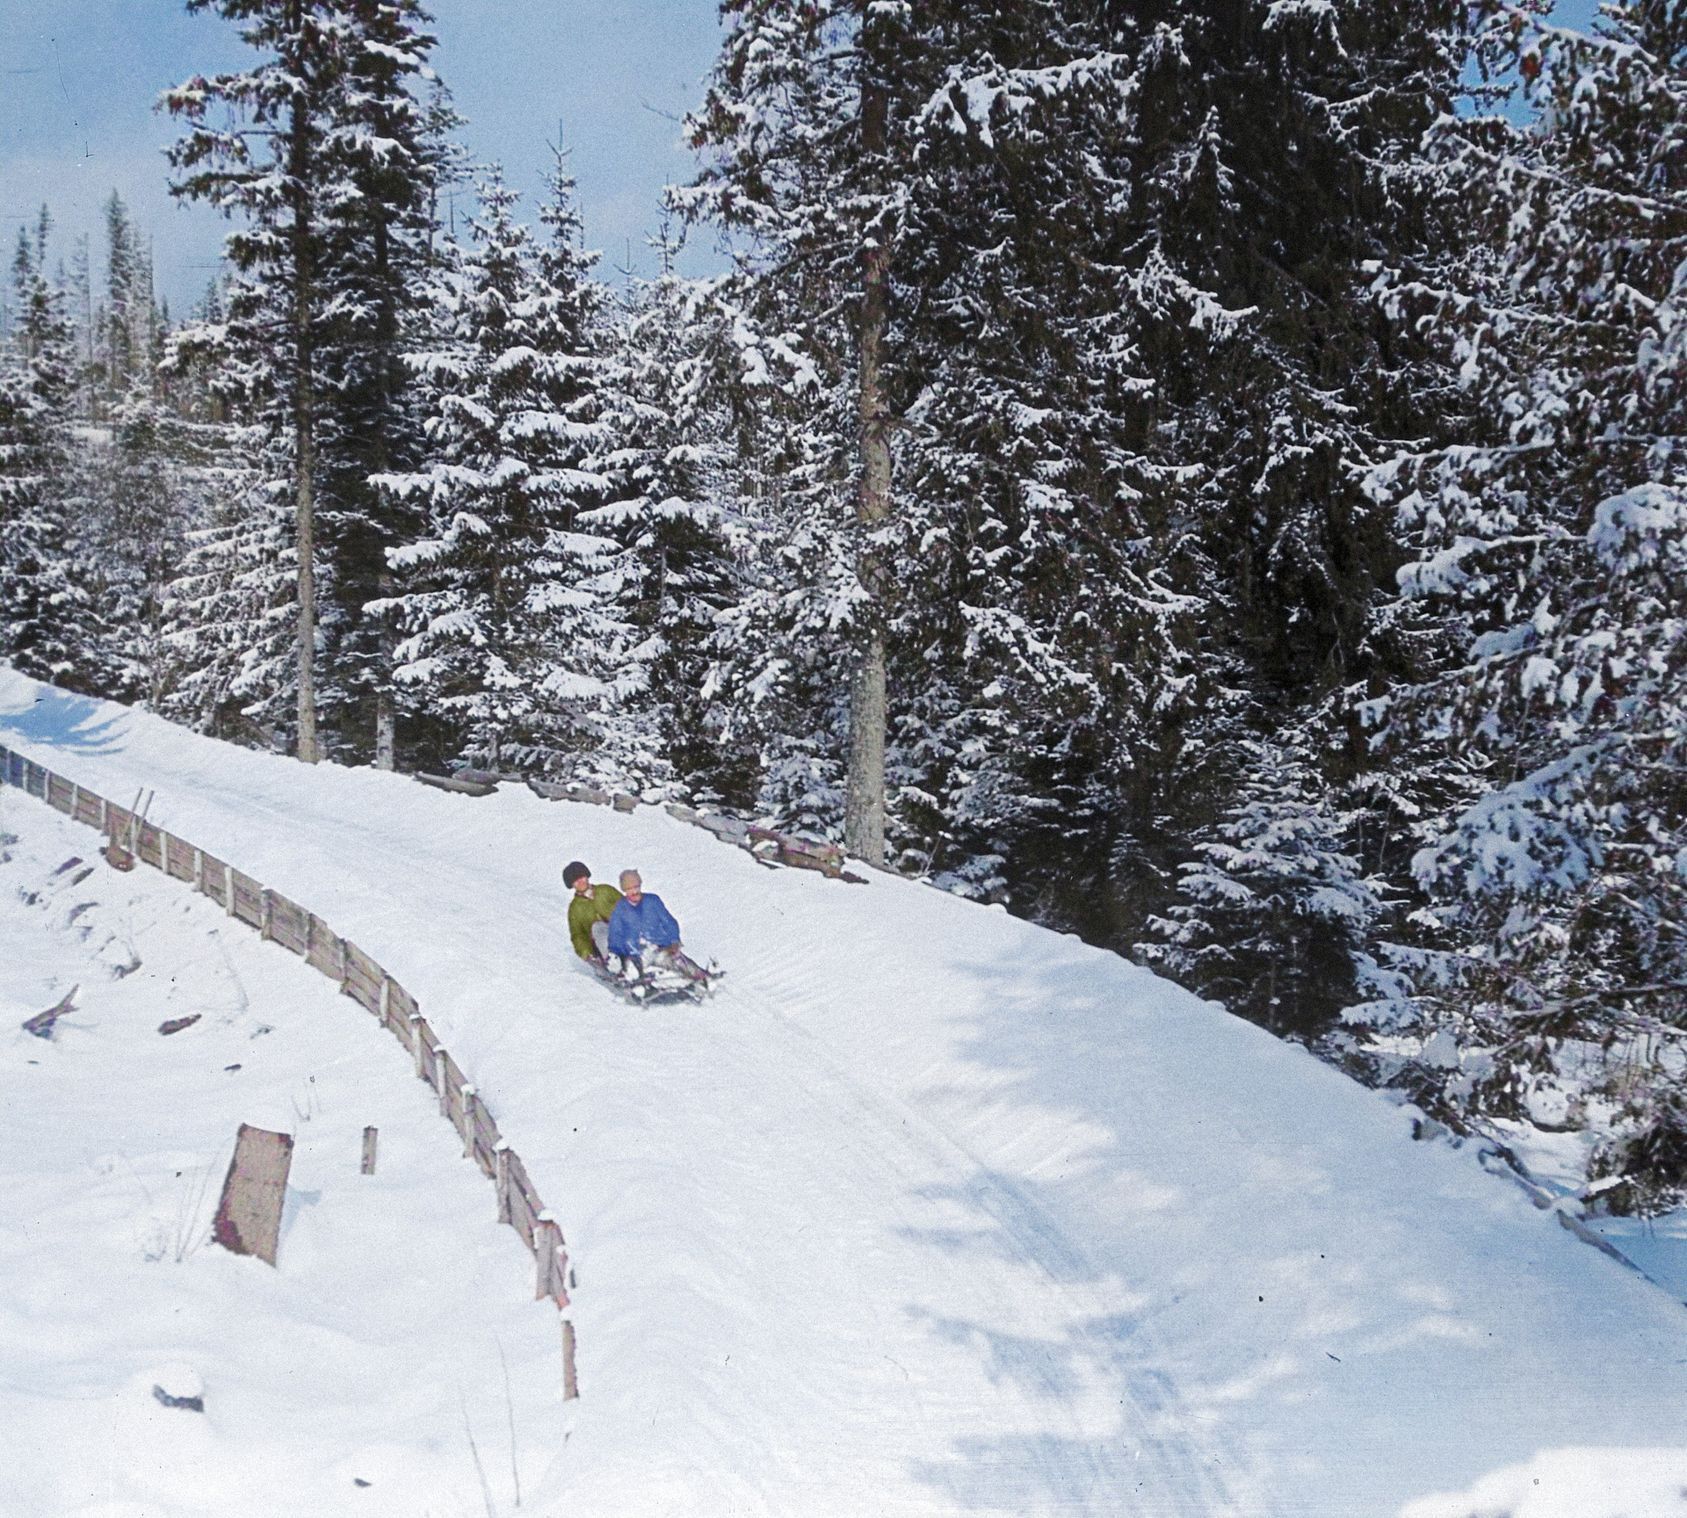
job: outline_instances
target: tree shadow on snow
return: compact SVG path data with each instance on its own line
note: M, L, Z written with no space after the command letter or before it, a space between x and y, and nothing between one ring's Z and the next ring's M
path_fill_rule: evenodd
M12 733L20 738L71 751L100 754L115 752L121 747L117 734L118 718L93 699L58 690L47 689L40 692L31 705L20 710L0 710L0 734Z
M951 967L951 972L982 982L983 995L959 1050L967 1062L989 1070L991 1095L1054 1135L1054 1148L1069 1150L1073 1165L1027 1175L984 1164L964 1183L916 1188L910 1213L934 1218L930 1226L904 1226L902 1236L951 1256L970 1257L1024 1278L1025 1297L1040 1302L1028 1326L1012 1300L990 1322L909 1306L907 1316L920 1330L977 1354L987 1380L1046 1413L1038 1428L956 1439L946 1456L914 1462L913 1473L957 1510L1036 1514L1151 1515L1155 1518L1214 1518L1261 1508L1240 1504L1227 1483L1227 1463L1210 1444L1152 1330L1164 1303L1144 1287L1154 1234L1187 1203L1178 1186L1158 1175L1133 1140L1139 1124L1156 1122L1129 1079L1130 1050L1110 1035L1120 1014L1120 981L1132 970L1115 960L1100 974L1058 972L1060 1016L1050 1021L1050 970L1005 960ZM1082 1205L1091 1178L1106 1178L1106 1198L1092 1209ZM1128 1220L1129 1247L1117 1248L1104 1221ZM945 1091L925 1092L941 1110ZM1158 983L1142 975L1146 995Z
M1605 1270L1462 1155L1411 1142L1404 1117L1312 1057L1114 957L1056 938L1035 961L1020 933L936 972L976 993L955 998L949 1060L955 1087L928 1081L913 1100L978 1157L972 1175L906 1193L904 1236L1007 1282L998 1310L905 1308L918 1330L972 1353L989 1384L1001 1386L1008 1433L982 1427L910 1469L955 1510L1176 1518L1397 1511L1403 1500L1460 1484L1545 1446L1621 1441L1638 1408L1633 1396L1604 1405L1598 1382L1515 1324L1584 1314ZM1628 1436L1670 1444L1671 1399L1660 1396ZM1657 1373L1631 1353L1623 1378Z

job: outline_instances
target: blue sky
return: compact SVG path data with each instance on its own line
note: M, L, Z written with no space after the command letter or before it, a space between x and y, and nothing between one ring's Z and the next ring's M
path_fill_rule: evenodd
M654 225L661 187L691 170L676 118L697 101L720 36L714 0L435 0L438 68L470 122L464 136L476 157L502 161L515 187L535 191L560 122L578 179L588 242L604 250L607 263L650 266L642 239ZM101 205L115 186L153 238L159 287L178 308L196 298L213 275L225 224L214 213L170 201L162 150L175 134L171 121L151 108L161 90L194 74L239 66L250 56L227 25L207 14L188 17L178 0L0 0L0 246L8 263L18 224L48 201L59 221L64 252L72 235L98 229ZM710 262L706 247L693 253L693 263Z
M689 176L691 158L679 144L678 117L697 102L720 37L715 0L434 0L440 45L435 62L469 120L465 138L474 155L503 162L513 185L530 192L536 187L560 121L578 179L588 242L604 250L607 263L650 267L643 239L654 225L662 185ZM229 27L209 15L188 17L178 0L0 0L0 246L7 260L19 224L47 200L60 221L62 251L72 235L98 230L100 207L115 186L153 237L159 287L179 310L199 295L213 274L225 224L202 208L177 205L167 196L162 148L174 135L172 122L151 108L160 90L193 74L238 66L248 57ZM1563 0L1562 19L1585 24L1596 0ZM713 266L710 249L699 246L687 259L693 271Z

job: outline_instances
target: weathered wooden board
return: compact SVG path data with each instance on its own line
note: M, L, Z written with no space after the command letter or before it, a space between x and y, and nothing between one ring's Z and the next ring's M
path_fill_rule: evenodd
M413 1049L417 1054L417 1074L437 1091L439 1087L437 1054L439 1041L424 1017L413 1016L411 1022Z
M318 970L336 980L342 975L342 941L321 919L312 915L310 919L311 942L307 962Z
M226 904L226 872L228 867L222 860L207 854L201 854L201 892L221 904Z
M49 772L46 793L48 804L60 811L68 814L74 810L74 788L72 782L62 776Z
M442 1051L440 1059L445 1086L442 1094L445 1113L467 1145L471 1140L470 1123L462 1093L467 1081L461 1069L449 1053Z
M369 1010L375 1010L379 1007L380 987L385 974L376 962L348 939L343 942L345 967L344 988Z
M257 881L237 870L232 873L234 892L234 906L233 915L255 927L261 926L263 915L262 887Z
M403 987L394 982L389 992L387 1025L408 1051L414 1049L414 1026L412 1019L419 1010L416 1001Z
M508 1155L510 1222L530 1249L534 1249L535 1231L539 1215L544 1210L517 1155L510 1151Z
M273 1266L277 1260L280 1226L294 1142L291 1136L241 1124L213 1227L213 1239L231 1252L259 1257Z
M164 831L155 825L142 821L138 831L138 840L135 852L144 863L162 870L164 864L163 847Z
M611 793L580 785L529 779L527 783L529 788L537 794L547 799L568 801L605 806L613 806L614 798Z
M102 798L96 793L83 789L78 794L74 816L76 820L87 825L96 827L100 824L102 804Z
M477 1100L474 1106L475 1141L477 1150L485 1154L489 1166L495 1169L494 1160L497 1149L502 1140L491 1112L483 1102Z
M310 915L289 899L272 891L269 894L269 931L271 939L301 957L306 954Z
M347 939L344 943L345 959L345 974L342 981L342 991L370 1012L378 1014L380 1009L380 987L384 976L379 966Z
M435 775L417 772L413 778L424 784L437 789L479 797L492 794L497 788L496 783L459 779L455 777Z
M193 846L166 832L164 836L165 872L171 877L191 883L195 877L195 851Z

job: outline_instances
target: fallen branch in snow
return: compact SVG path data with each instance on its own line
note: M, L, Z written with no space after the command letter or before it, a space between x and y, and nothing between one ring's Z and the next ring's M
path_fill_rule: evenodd
M54 1006L26 1020L21 1026L25 1032L48 1041L53 1039L57 1020L72 1010L75 995L79 987L73 986L69 992Z

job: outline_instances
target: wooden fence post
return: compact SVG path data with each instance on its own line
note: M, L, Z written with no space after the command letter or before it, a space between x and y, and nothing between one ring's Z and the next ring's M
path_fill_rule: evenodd
M502 1224L512 1224L512 1213L510 1194L509 1148L507 1142L500 1140L494 1151L494 1178L498 1212L497 1221Z
M415 1068L418 1078L425 1080L429 1079L428 1053L422 1029L426 1025L423 1016L418 1012L410 1015Z
M447 1066L447 1052L442 1044L434 1049L434 1069L441 1114L449 1118L449 1078Z
M563 1238L559 1227L548 1212L541 1213L535 1224L534 1241L536 1257L536 1299L551 1297L561 1306L567 1306L565 1258L562 1254Z
M464 1142L464 1157L472 1160L474 1156L475 1140L475 1111L478 1104L477 1090L473 1084L465 1083L461 1093L463 1113L462 1137Z
M260 937L267 942L272 936L273 912L273 895L268 887L261 889Z
M236 896L233 877L234 871L232 864L224 863L224 887L225 905L227 913L230 917L234 917L236 910Z
M363 1138L361 1164L361 1173L365 1175L374 1174L376 1167L378 1132L375 1126L366 1126L363 1131Z
M194 869L193 881L196 892L204 895L204 857L203 850L194 845L193 849Z
M564 1319L562 1325L563 1379L565 1400L577 1400L579 1395L576 1365L576 1339L574 1326L570 1320Z

